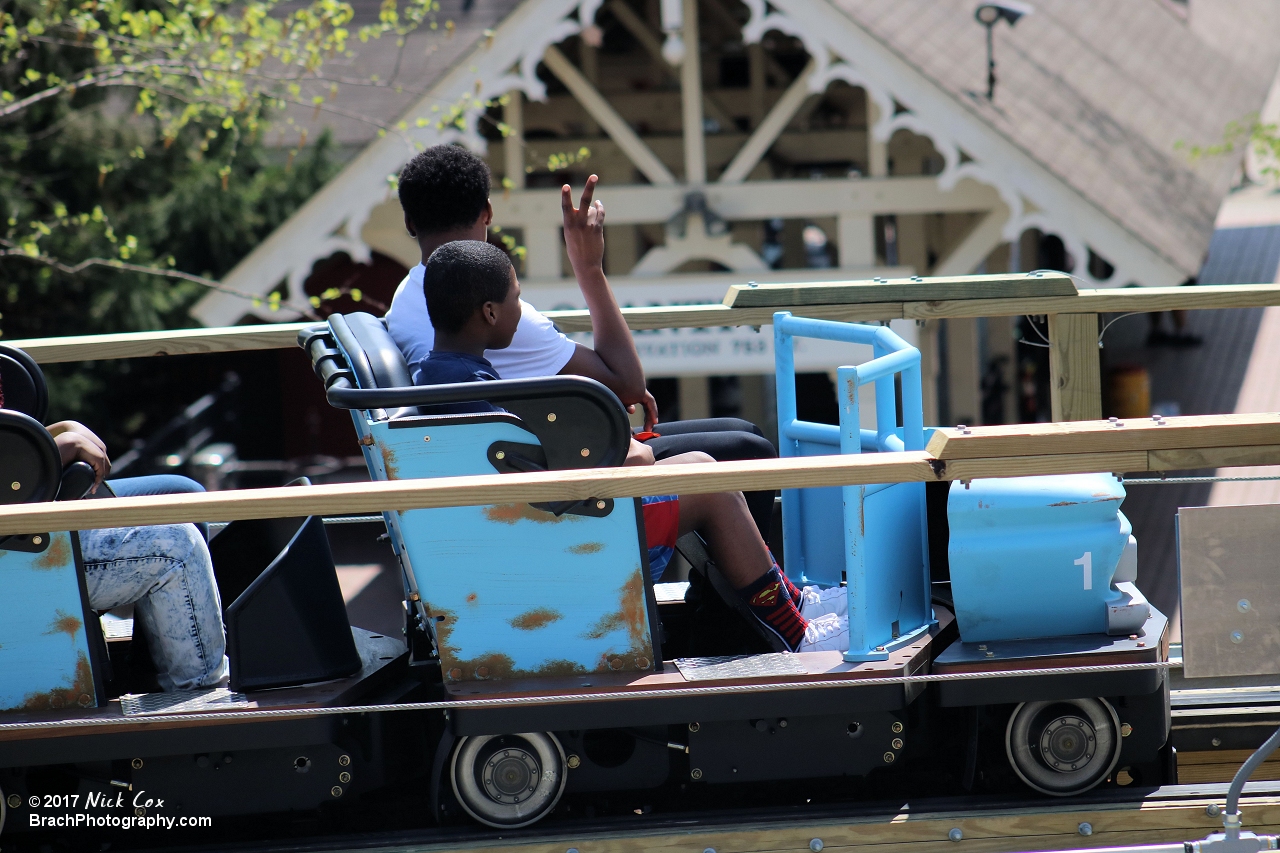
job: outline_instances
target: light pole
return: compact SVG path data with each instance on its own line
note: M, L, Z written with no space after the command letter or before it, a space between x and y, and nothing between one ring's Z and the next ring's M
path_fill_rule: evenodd
M1030 5L1012 0L1001 2L982 3L976 7L974 15L976 20L986 28L987 68L987 101L993 101L996 80L993 47L993 33L995 25L1002 19L1008 22L1012 28L1020 18L1035 11Z

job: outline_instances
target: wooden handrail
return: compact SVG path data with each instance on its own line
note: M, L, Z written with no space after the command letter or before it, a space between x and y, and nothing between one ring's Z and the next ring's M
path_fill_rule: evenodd
M860 302L805 304L798 296L794 303L760 307L732 307L722 304L627 308L622 313L631 329L642 330L771 324L774 311L789 310L799 316L848 321L963 318L999 316L1155 312L1178 309L1246 308L1280 305L1280 284L1248 284L1175 287L1083 289L1074 296L1047 296L926 301ZM307 322L233 327L16 340L4 342L24 349L41 364L185 354L288 348L295 346L295 335ZM589 314L582 309L544 312L565 332L591 331ZM832 289L832 283L794 285L797 290L808 287Z
M1201 416L1187 419L1186 429L1175 424L1167 434L1144 429L1125 433L1107 423L1070 425L1093 437L1087 443L1065 444L1078 452L1044 453L1045 436L1058 425L1028 425L1022 437L997 432L1006 428L976 428L947 442L964 440L965 458L947 461L927 452L859 454L696 464L472 476L299 487L288 487L74 502L13 505L0 510L0 535L198 521L363 513L436 507L632 497L653 494L690 494L729 491L909 482L930 482L1069 473L1161 471L1220 464L1280 464L1280 426L1235 421L1235 416ZM1203 434L1204 444L1182 441L1170 449L1166 436L1175 434ZM1259 438L1270 438L1272 444L1258 445Z

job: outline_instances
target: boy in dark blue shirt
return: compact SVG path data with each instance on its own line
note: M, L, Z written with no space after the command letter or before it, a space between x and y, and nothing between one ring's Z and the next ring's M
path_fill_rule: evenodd
M746 601L752 613L793 651L845 651L848 647L847 599L843 589L796 588L777 567L751 516L741 491L710 494L649 496L642 499L645 531L653 580L658 580L673 554L676 538L695 529L703 535L719 570ZM434 250L426 264L423 278L425 300L435 335L432 351L419 362L412 378L417 386L495 380L501 378L483 352L509 347L520 319L520 286L506 252L486 242L466 240L447 243ZM632 438L626 465L655 465L652 450ZM659 465L715 461L705 453L686 453L663 460ZM497 411L491 403L466 403L449 412ZM603 247L603 218L592 221L585 231Z

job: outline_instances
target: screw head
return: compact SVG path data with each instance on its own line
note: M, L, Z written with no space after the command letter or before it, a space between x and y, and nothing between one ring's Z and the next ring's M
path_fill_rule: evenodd
M579 755L570 753L566 758L566 765L571 769L577 769L582 764Z
M1220 747L1222 743L1221 739L1217 737L1211 738L1211 745L1215 747Z
M1244 613L1248 612L1251 608L1251 604L1249 600L1245 599L1241 599L1237 604L1237 608L1239 612Z
M19 490L21 487L20 481L14 481L10 483L10 488L15 491Z
M1133 728L1130 723L1122 723L1120 727L1120 733L1122 738L1127 738L1132 734Z
M895 760L895 754L892 752L884 752L883 759L886 764L892 764Z
M344 767L350 765L351 760L349 755L344 754L339 756L338 761L339 765Z
M605 509L607 504L605 500L598 500L596 503L596 508L600 510Z
M20 796L12 793L7 799L7 803L10 808L16 808L20 807L22 800Z
M500 450L495 452L495 458L500 460L505 458L505 451Z
M1230 636L1231 642L1234 644L1239 644L1243 642L1244 636L1242 632L1237 630L1232 632Z
M589 456L590 452L589 448L584 447L580 451L580 455L585 458Z
M688 731L695 733L700 730L700 724L696 722L688 724Z
M894 738L891 743L892 748L895 750L899 750L903 748L904 743L901 738Z
M1091 836L1093 833L1093 828L1090 822L1081 822L1078 826L1078 831L1081 836Z
M638 669L644 670L649 668L650 662L648 658L642 656L636 659L636 665Z
M135 770L141 769L144 765L143 759L139 758L134 758L131 762L131 767Z
M547 422L555 422L557 418L556 413L548 413L547 418Z
M1218 817L1221 813L1221 808L1215 803L1211 803L1206 807L1205 812L1208 817Z
M341 783L345 784L350 782L352 777L349 772L344 771L340 773L338 778Z
M341 786L336 785L331 788L330 792L332 796L336 798L342 796L343 790Z
M425 435L423 438L424 442L429 442L431 439L429 435Z
M896 721L891 725L891 731L896 734L903 732L903 723Z
M146 808L140 806L136 807L134 811L136 816L141 817L145 816L146 812Z
M34 535L31 540L34 545L39 545L43 543L43 537L39 535Z
M696 767L691 769L690 773L690 777L694 780L699 780L703 777L703 773L701 769Z
M819 838L812 838L809 843L809 849L815 853L820 853L824 847L823 841Z
M948 839L953 842L960 842L963 838L963 831L958 827L952 827L948 833Z

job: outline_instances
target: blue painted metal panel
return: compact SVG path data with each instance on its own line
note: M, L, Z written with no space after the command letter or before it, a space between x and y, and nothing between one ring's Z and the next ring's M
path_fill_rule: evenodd
M0 586L5 591L0 597L0 710L47 710L68 707L93 707L96 703L94 677L84 624L85 612L69 532L49 534L49 546L40 554L0 549Z
M800 582L831 586L844 578L848 584L850 646L844 657L849 661L884 659L895 646L908 642L933 622L926 542L927 530L923 484L880 485L782 491L785 558L788 572ZM918 450L925 447L918 352L886 327L797 318L780 311L774 318L780 453L783 457ZM873 359L855 367L839 367L837 375L840 426L800 422L796 416L793 337L812 337L873 346ZM874 382L876 430L861 429L857 387ZM898 424L894 375L901 375L903 423Z
M1107 604L1121 600L1122 593L1111 586L1113 577L1132 528L1119 509L1126 492L1111 475L1083 474L1002 479L973 480L967 490L960 482L952 483L948 501L950 573L957 620L964 641L1024 639L1087 633L1104 633L1107 629Z
M445 678L450 682L626 671L652 671L655 661L648 604L647 551L642 548L638 501L622 499L606 517L556 516L523 503L430 509L388 513L389 526L435 626ZM516 424L478 417L470 424L433 425L431 418L418 419L412 427L392 427L387 421L363 423L373 443L367 448L373 474L378 479L406 479L495 473L486 453L493 441L538 444L536 437Z

